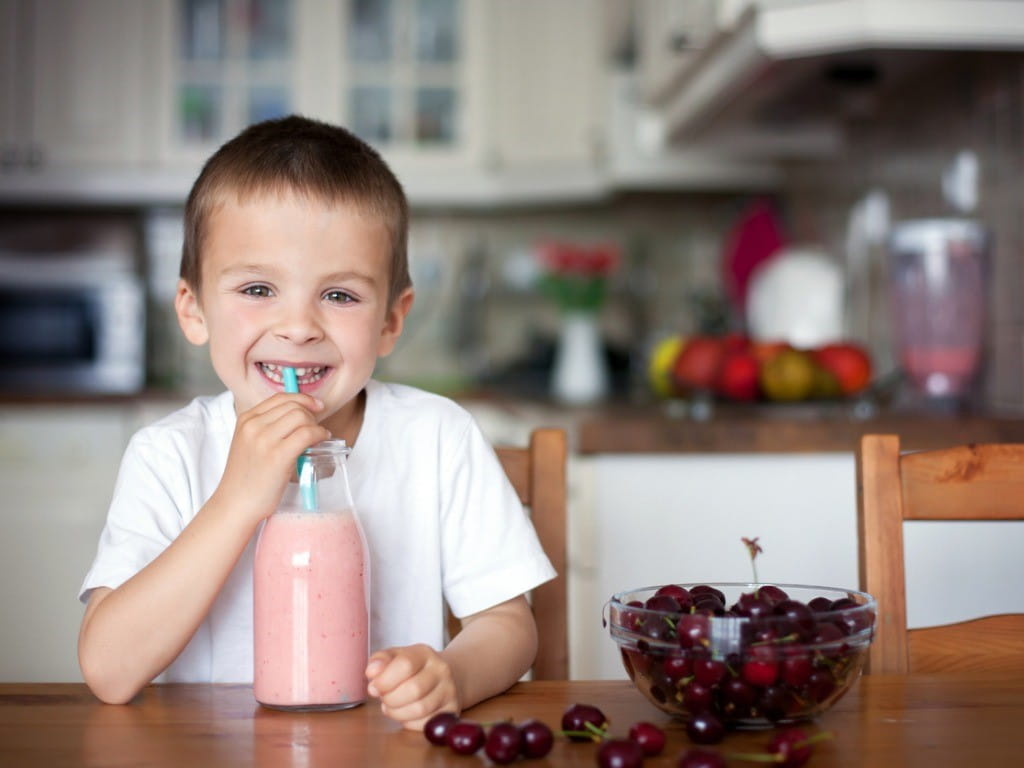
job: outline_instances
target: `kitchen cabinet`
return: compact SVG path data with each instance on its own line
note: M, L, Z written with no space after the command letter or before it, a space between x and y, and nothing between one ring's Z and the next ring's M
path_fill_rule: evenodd
M0 681L80 681L75 644L83 610L76 594L92 560L106 514L121 456L136 422L134 408L117 405L87 405L21 406L7 405L0 408L0 487L3 491L0 521L0 630Z
M43 174L70 169L99 168L107 169L140 168L152 159L145 138L153 126L148 123L154 103L147 83L155 65L146 51L146 36L152 27L155 5L127 0L0 0L0 28L4 37L0 63L0 144L0 174Z

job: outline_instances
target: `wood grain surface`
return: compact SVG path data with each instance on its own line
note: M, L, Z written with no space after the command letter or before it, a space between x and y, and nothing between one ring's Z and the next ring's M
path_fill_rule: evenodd
M422 734L404 731L381 715L373 702L351 710L331 713L288 713L265 710L255 703L249 685L157 685L147 687L133 703L123 706L101 705L82 684L0 684L0 765L7 767L112 766L425 766L466 768L491 764L482 754L469 759L427 743ZM812 768L942 768L946 766L1020 766L1024 741L1024 686L1019 678L1003 675L962 673L939 675L867 675L834 708L806 729L830 731L834 738L819 745L809 764ZM690 744L680 723L654 708L626 681L537 681L518 684L508 692L468 710L463 716L483 722L537 718L557 730L563 710L576 701L598 705L611 720L613 734L625 736L631 724L644 719L666 728L669 742L663 755L645 760L645 768L672 767ZM553 752L545 760L515 762L522 766L596 766L596 745L557 739ZM759 749L770 737L771 731L733 732L716 748L725 754ZM756 765L732 760L729 765Z

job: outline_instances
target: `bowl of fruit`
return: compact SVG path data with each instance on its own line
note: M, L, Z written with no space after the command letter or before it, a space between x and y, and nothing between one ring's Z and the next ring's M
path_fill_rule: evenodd
M660 709L702 727L709 720L712 727L760 728L812 719L831 707L851 687L861 673L874 632L876 603L867 593L846 589L803 585L751 583L684 583L644 587L616 593L606 605L610 635L618 646L627 673L641 693Z

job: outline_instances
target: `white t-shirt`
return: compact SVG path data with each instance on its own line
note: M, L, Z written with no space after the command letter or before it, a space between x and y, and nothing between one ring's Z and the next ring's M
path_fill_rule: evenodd
M460 618L525 593L556 575L517 496L493 451L469 413L451 400L409 387L369 381L363 425L347 462L352 494L367 539L371 562L371 649L425 643L440 651L444 641L443 599ZM79 598L84 602L95 587L116 588L148 564L178 536L216 489L224 470L236 420L231 393L197 398L185 407L134 434L124 456L94 562L83 583ZM192 640L158 680L180 682L248 682L252 680L252 574L255 534Z

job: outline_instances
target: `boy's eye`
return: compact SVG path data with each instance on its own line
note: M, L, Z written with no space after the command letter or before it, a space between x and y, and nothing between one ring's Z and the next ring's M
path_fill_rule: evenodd
M330 290L324 294L324 299L330 302L342 304L349 303L356 300L351 294L341 290Z
M265 285L258 284L245 287L242 292L247 295L258 297L268 297L272 295L271 289Z

